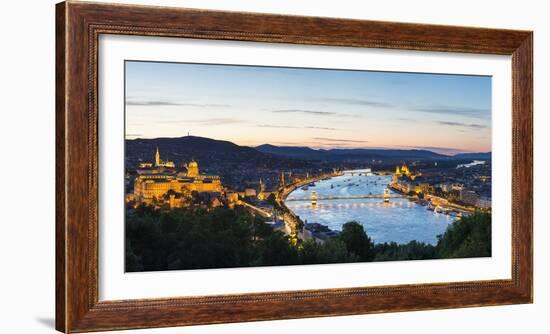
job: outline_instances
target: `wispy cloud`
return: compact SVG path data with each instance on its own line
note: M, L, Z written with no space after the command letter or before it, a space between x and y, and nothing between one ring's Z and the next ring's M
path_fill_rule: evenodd
M336 138L317 137L314 138L314 140L325 141L323 142L342 143L368 143L368 141L359 140L355 140Z
M466 123L449 121L438 121L437 123L441 124L442 125L452 126L465 128L480 129L484 129L488 127L487 125Z
M462 152L463 150L457 148L447 147L429 146L404 146L404 147L417 149L430 150L442 150L451 151Z
M329 116L338 114L336 112L322 111L315 110L297 109L280 109L278 110L272 110L273 113L297 113L313 115L322 116Z
M208 119L201 120L187 121L192 124L205 125L221 125L232 124L243 123L247 123L247 121L235 118L212 118Z
M312 126L306 126L303 128L310 129L315 129L324 130L328 130L332 131L337 130L336 128L328 127Z
M143 135L141 134L131 134L129 133L124 136L129 137L139 137Z
M155 123L170 124L184 124L195 125L206 126L225 125L230 124L247 123L247 121L242 119L234 118L207 118L209 119L195 120L179 120L173 121L157 122Z
M454 154L468 152L464 150L456 148L449 147L427 146L413 146L401 145L397 145L392 147L395 147L393 148L409 149L428 150L437 153L450 155Z
M314 149L324 149L345 148L357 148L357 143L341 142L334 142L312 141L291 142L285 141L276 141L271 143L272 144L281 146L302 147L308 147Z
M341 104L360 106L365 106L383 108L389 108L393 107L393 105L388 103L370 100L366 99L346 98L319 98L318 101Z
M297 142L279 141L275 141L270 143L274 145L285 146L303 147L307 147L316 144L312 142Z
M135 101L129 100L125 102L127 106L177 106L181 105L179 103L163 101Z
M430 107L425 107L413 108L414 111L427 113L449 115L459 115L477 118L488 118L490 115L490 109L474 108L461 107L439 106L432 106Z
M301 128L301 127L286 125L276 125L262 124L258 124L257 127L265 128L269 128L292 129L296 129Z
M350 114L341 113L330 111L311 110L307 109L279 109L277 110L271 110L271 112L276 113L301 114L317 116L325 116L344 117L357 118L361 118L361 116L360 115Z
M488 125L480 124L468 123L452 121L435 121L434 123L441 125L451 126L459 128L459 129L455 130L461 132L466 132L467 129L484 129L488 128ZM411 122L417 122L418 120L413 119L409 118L395 118L396 121Z
M283 125L267 124L258 124L257 127L264 128L288 129L310 129L321 130L334 131L338 129L330 127L312 126L302 126Z
M231 107L227 104L222 104L200 103L193 103L181 102L165 101L151 100L147 101L127 100L126 103L127 106L184 106L202 108L216 108Z

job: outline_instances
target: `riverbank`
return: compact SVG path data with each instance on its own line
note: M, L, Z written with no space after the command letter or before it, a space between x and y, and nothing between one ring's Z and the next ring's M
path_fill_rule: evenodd
M295 190L307 185L323 180L328 180L333 177L343 175L342 172L338 172L334 172L329 174L323 174L310 178L286 185L284 185L275 192L275 202L278 207L278 209L282 211L282 216L284 223L284 231L289 237L292 244L297 244L299 240L304 240L311 239L314 237L304 228L305 224L293 211L289 209L285 203L285 199Z

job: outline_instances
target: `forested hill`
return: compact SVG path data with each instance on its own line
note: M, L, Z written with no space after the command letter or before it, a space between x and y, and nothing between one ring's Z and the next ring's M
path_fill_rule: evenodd
M302 168L307 164L300 159L278 156L262 152L250 147L237 145L231 142L201 137L191 136L172 138L138 139L126 140L126 150L125 154L127 167L136 168L140 161L153 161L156 148L159 148L162 160L167 160L174 161L178 166L192 159L197 160L201 166L210 167L222 165L226 163L251 165L257 168Z

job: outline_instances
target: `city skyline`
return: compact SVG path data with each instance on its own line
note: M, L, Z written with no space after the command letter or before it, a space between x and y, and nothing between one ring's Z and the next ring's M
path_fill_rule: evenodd
M126 61L126 139L144 138L180 137L188 134L233 142L239 145L250 146L269 144L284 146L307 146L318 149L349 148L425 149L444 154L491 151L491 78L487 76L384 72L222 65Z

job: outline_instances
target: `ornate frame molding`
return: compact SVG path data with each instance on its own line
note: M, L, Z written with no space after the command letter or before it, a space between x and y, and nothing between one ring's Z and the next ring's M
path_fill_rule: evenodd
M65 332L75 332L293 318L511 304L532 302L533 258L532 242L533 82L533 32L525 31L457 27L370 21L199 10L174 8L105 4L67 1L56 5L56 229L56 329ZM459 52L512 55L512 110L513 114L512 209L512 278L508 280L475 281L452 283L422 284L229 295L117 301L98 301L97 194L97 103L98 39L101 34L111 34L250 41L450 52Z

